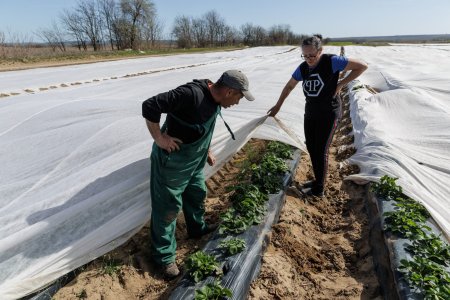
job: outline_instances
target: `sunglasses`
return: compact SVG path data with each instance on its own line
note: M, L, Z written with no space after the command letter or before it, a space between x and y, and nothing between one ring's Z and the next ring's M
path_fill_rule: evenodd
M316 58L317 57L317 53L316 55L307 55L301 54L301 58L305 59L312 58Z

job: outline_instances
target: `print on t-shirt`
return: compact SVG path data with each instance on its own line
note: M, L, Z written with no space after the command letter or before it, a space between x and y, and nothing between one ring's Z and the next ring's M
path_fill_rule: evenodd
M317 74L311 74L308 78L303 81L303 89L305 93L306 96L313 97L317 97L320 93L324 86L323 80L321 79L320 75L316 73Z

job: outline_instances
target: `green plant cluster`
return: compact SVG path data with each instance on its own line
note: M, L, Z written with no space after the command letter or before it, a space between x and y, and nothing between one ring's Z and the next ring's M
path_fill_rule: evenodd
M393 178L386 175L384 175L384 176L380 178L380 182L378 183L374 183L371 187L371 191L384 198L387 200L394 200L399 197L401 197L403 193L402 191L402 187L397 185L396 182L399 178Z
M409 261L405 259L401 260L400 270L405 273L411 286L423 295L425 299L447 300L450 299L450 275L442 266L433 262L426 258L414 255L413 260Z
M233 205L233 206L221 215L221 219L222 221L219 227L219 234L229 233L230 234L239 234L243 232L253 225L259 224L263 219L266 212L265 204L268 199L268 195L261 192L258 187L250 183L243 183L243 184L233 187L234 192L230 199Z
M193 278L195 282L199 282L208 276L213 274L216 275L221 275L222 271L219 266L219 265L214 256L206 253L202 251L198 251L188 257L187 262L187 267L189 270L189 275Z
M252 149L247 149L248 157L241 165L242 170L237 178L242 183L231 188L234 191L230 198L233 206L221 215L221 222L219 229L219 234L239 234L245 231L252 225L261 223L266 212L266 202L269 200L268 193L278 192L282 186L282 176L288 169L284 160L292 157L291 147L278 142L270 142L267 147L265 154L261 157L260 152ZM187 265L188 271L196 283L212 274L220 275L221 271L214 257L203 252L199 251L188 258ZM219 299L232 296L231 291L222 287L217 283L207 285L201 289L195 291L195 299ZM219 247L225 250L228 255L233 255L242 251L246 247L244 239L232 238L219 243Z
M386 218L386 229L400 236L412 239L424 238L426 235L426 230L430 231L432 229L427 226L424 223L430 216L425 207L411 198L407 198L397 197L394 206L396 210L395 211L387 212L383 214Z
M223 299L227 297L232 297L232 293L230 289L226 288L225 288L218 282L213 282L215 283L210 283L205 286L202 288L195 291L195 295L194 299L197 300L216 300Z
M120 262L111 258L110 255L108 255L104 257L102 262L101 271L102 274L106 274L110 276L112 276L118 273L119 273L120 269L121 269L120 264Z
M264 154L264 156L259 164L253 164L251 167L251 181L260 188L263 192L270 193L274 193L279 191L282 187L282 175L289 169L284 159L277 157L274 153L268 152Z
M231 188L234 192L230 199L233 206L221 215L221 223L219 230L219 234L238 234L243 232L253 225L259 224L263 219L266 212L266 203L268 200L268 193L278 192L282 187L282 176L288 169L285 159L291 158L293 149L289 146L279 142L270 142L260 160L258 162L252 155L251 164L243 163L243 171L241 172L240 179L243 183Z
M436 263L441 265L450 266L450 246L442 241L440 236L433 233L423 238L415 240L413 240L411 245L406 248L408 252L412 253L413 255L422 257L430 260Z
M288 145L280 142L274 141L272 141L268 143L267 147L267 151L282 159L291 159L292 157L292 150L291 146Z
M431 232L431 228L425 225L426 221L430 216L425 207L413 199L403 196L401 187L397 186L395 182L398 178L392 178L384 175L379 183L372 190L387 200L394 200L395 211L387 212L384 213L386 224L385 229L399 236L406 237L412 241L411 245L407 246L406 250L412 254L412 260L401 259L400 263L399 270L404 273L409 285L424 296L424 299L435 299L439 300L450 299L450 274L445 268L450 266L450 246L437 235Z
M245 231L250 225L248 221L243 216L237 215L234 208L230 208L225 212L221 214L221 222L219 228L219 234L239 234Z
M230 256L230 255L234 255L241 252L245 249L246 245L246 244L245 240L238 238L230 238L232 239L222 241L219 245L220 248L224 249L225 253Z

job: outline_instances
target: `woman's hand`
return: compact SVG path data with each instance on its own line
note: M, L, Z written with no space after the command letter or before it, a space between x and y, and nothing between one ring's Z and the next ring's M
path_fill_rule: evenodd
M343 86L342 82L339 82L337 85L334 95L334 97L338 96L340 92L344 85Z
M268 110L267 115L269 115L271 117L275 117L278 112L279 112L280 108L280 106L276 105L274 106L270 109Z

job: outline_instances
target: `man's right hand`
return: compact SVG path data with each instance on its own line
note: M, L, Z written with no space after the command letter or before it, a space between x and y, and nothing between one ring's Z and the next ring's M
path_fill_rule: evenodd
M165 150L169 153L173 151L177 151L180 149L179 144L183 144L181 140L177 138L169 136L165 131L164 133L162 133L158 139L155 139L155 143L161 148Z

